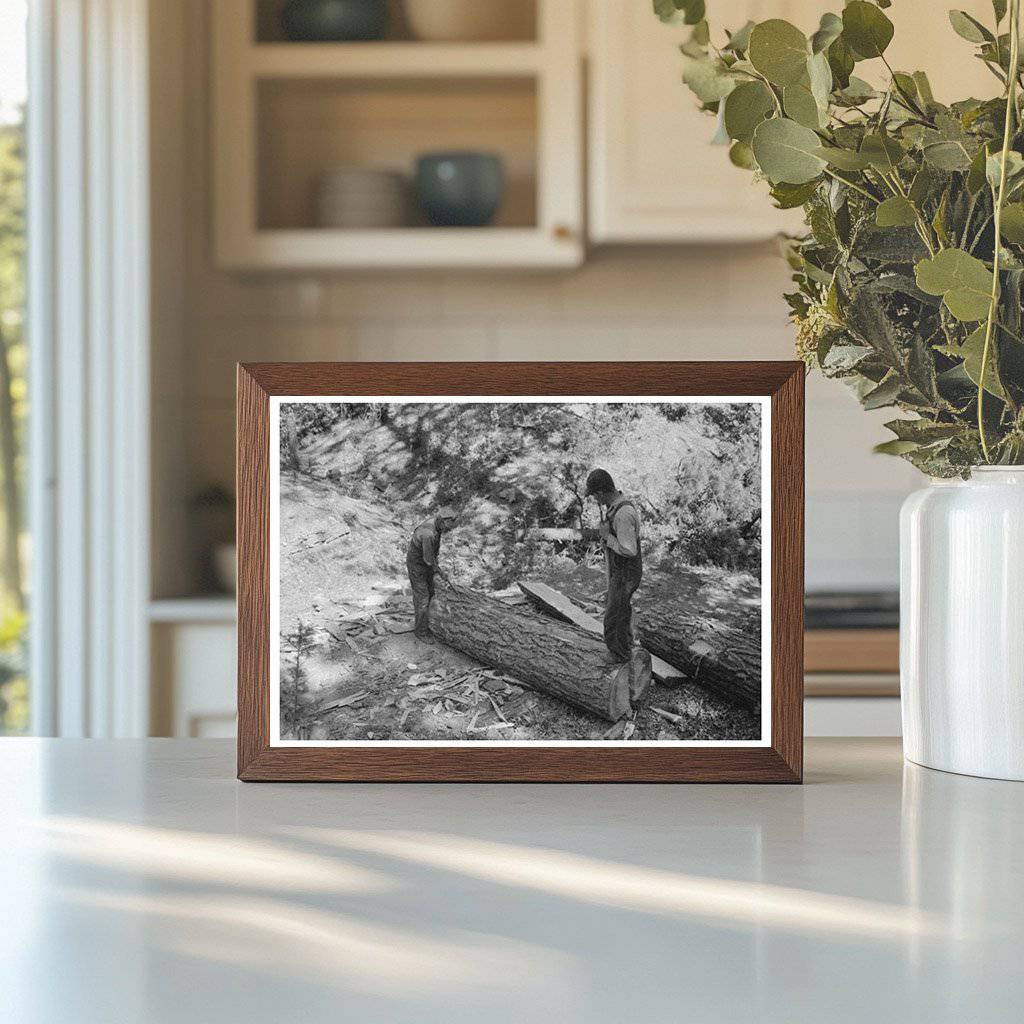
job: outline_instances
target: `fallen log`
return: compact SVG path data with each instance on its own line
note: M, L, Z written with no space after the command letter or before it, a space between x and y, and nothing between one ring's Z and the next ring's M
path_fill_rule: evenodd
M633 598L634 626L638 641L653 655L682 671L689 682L695 683L739 706L757 710L761 702L761 620L760 593L756 580L742 574L681 566L671 572L657 571L645 573L643 582ZM606 575L600 569L580 569L553 580L560 591L579 604L603 599Z
M638 603L635 618L638 639L653 654L684 670L690 680L744 707L757 709L761 700L761 644L760 629L745 631L716 620L714 615L672 600L657 601L646 597Z
M524 608L512 607L485 595L460 587L447 586L439 582L429 610L429 624L436 637L484 664L515 677L524 684L613 722L632 712L631 693L644 693L650 681L650 657L638 650L628 664L610 663L605 645L580 628L546 618Z
M564 527L532 527L525 531L524 539L536 541L557 542L577 542L583 539L582 531L578 528Z
M520 589L533 604L549 614L564 621L570 622L589 632L603 636L603 623L585 612L564 595L548 585L534 581L519 583ZM686 676L683 672L661 659L651 656L651 668L653 677L664 684L682 680ZM636 702L643 694L633 693L631 698Z

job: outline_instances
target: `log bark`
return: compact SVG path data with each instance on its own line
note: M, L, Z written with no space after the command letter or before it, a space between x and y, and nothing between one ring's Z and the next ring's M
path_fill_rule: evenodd
M683 672L687 679L742 707L758 710L761 702L761 622L760 589L755 580L746 575L706 569L698 570L684 566L670 573L654 571L647 573L633 599L634 627L638 640L647 651ZM596 569L578 569L570 577L552 578L552 584L574 601L583 603L603 600L605 584L604 573Z
M529 581L519 583L519 588L534 605L550 615L573 624L593 634L603 637L603 623L585 612L564 595L553 588L537 581ZM667 683L673 680L680 682L685 677L683 672L659 658L651 657L651 675L660 682ZM646 691L646 687L640 692L634 691L631 696L634 703L641 699ZM640 686L640 680L634 677L633 686Z
M429 624L436 637L490 667L503 671L529 686L614 723L632 711L631 692L644 690L650 681L650 658L639 650L629 664L609 664L606 646L578 627L548 619L524 608L515 607L462 587L449 587L439 582L429 610Z
M705 609L691 607L669 598L640 597L638 591L634 621L638 639L654 655L684 671L688 679L744 707L757 709L761 701L761 641L759 628L742 629L716 618Z

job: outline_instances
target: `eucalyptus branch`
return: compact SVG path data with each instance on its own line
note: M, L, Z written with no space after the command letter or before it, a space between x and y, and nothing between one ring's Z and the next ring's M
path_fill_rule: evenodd
M985 384L993 332L998 313L1002 210L1006 195L1007 163L1011 145L1012 128L1016 113L1016 93L1018 82L1019 54L1019 28L1020 0L1010 0L1009 19L1010 50L1006 105L998 187L994 209L994 246L992 284L989 311L986 322L978 385L978 424L981 447L986 462L992 462L984 421L984 406Z

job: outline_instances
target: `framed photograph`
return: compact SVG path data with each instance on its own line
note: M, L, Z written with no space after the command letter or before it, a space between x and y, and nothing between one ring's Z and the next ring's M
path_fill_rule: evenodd
M242 780L800 782L802 770L803 530L803 366L799 362L406 363L246 364L238 367L238 774Z

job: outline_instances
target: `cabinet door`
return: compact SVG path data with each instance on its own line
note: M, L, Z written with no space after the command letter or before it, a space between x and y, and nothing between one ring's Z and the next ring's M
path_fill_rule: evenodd
M799 211L783 213L771 206L765 183L754 183L750 173L731 165L725 147L709 145L716 129L715 120L698 110L695 99L681 81L681 62L678 47L690 32L687 27L662 24L653 13L650 0L591 0L589 15L590 40L589 159L590 235L594 242L697 242L759 239L800 227ZM816 28L823 4L806 0L737 0L711 8L714 30L739 28L747 19L788 18L808 32Z

